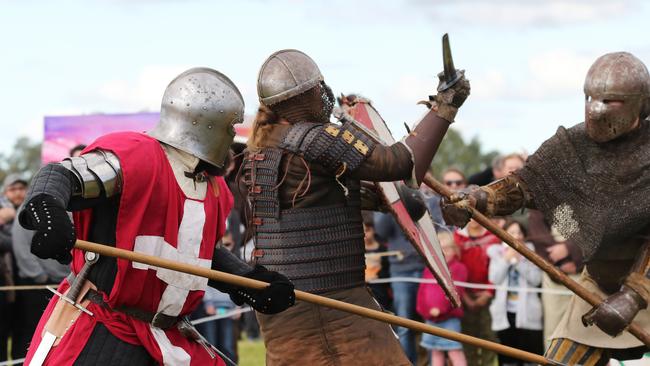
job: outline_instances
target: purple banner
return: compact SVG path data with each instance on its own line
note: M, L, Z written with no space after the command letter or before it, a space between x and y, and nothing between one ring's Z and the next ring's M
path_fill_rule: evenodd
M100 136L113 132L124 131L135 131L142 132L150 129L158 122L159 112L152 113L122 114L101 114L74 116L45 116L44 121L44 139L42 151L42 160L44 164L54 161L59 161L69 156L69 151L74 147L80 144L89 144Z
M99 114L75 116L45 116L44 121L44 140L42 150L42 160L43 164L54 161L59 161L69 156L70 149L80 144L88 145L100 136L113 132L126 131L144 132L154 127L159 118L159 112L148 112L146 113L124 114ZM250 132L250 118L246 118L244 125L235 125L238 137L247 137Z

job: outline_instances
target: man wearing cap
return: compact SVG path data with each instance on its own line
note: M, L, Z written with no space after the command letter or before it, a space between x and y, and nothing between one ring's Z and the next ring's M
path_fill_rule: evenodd
M0 198L0 286L11 286L15 285L15 274L13 268L13 256L11 228L16 214L16 210L24 201L26 192L27 182L20 174L12 173L5 178L2 188L2 195ZM15 314L18 309L15 306L16 295L15 291L0 291L0 360L7 360L7 355L8 337L14 338L16 329ZM14 347L12 350L12 358L21 358L21 350Z
M45 167L34 178L20 221L25 228L36 230L30 250L40 258L53 258L65 263L72 261L72 275L61 283L58 292L73 299L82 309L55 297L48 306L33 337L26 362L35 365L224 365L223 361L186 321L185 317L198 306L207 285L229 293L236 303L248 302L258 311L268 313L282 311L294 303L293 286L285 277L262 267L251 268L221 247L214 248L225 231L225 221L234 201L222 176L231 143L235 134L234 125L243 119L244 103L239 90L225 75L209 68L193 68L176 77L164 92L159 123L146 134L129 132L109 134L98 138L79 155ZM163 258L224 271L268 282L270 286L262 290L250 290L144 264L95 255L72 249L76 238L84 239ZM74 211L74 227L65 210Z
M39 258L32 254L30 249L34 231L25 229L20 225L19 220L14 220L11 228L12 246L17 272L15 277L17 285L24 286L39 286L61 282L70 272L69 266L60 263L55 260ZM33 290L23 290L16 292L16 306L12 317L16 325L12 337L12 352L13 358L24 358L33 334L41 315L51 297L51 292L45 289L35 289ZM22 204L16 211L17 215L25 208ZM23 200L25 195L27 186L23 185L22 190Z

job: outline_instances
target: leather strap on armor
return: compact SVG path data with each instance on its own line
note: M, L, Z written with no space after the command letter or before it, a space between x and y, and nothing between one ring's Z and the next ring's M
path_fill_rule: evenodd
M329 206L285 209L281 209L278 194L278 172L283 153L282 149L267 148L248 154L245 159L243 170L243 180L247 187L252 210L252 227L256 248L253 255L257 263L272 271L280 272L289 278L297 289L317 293L360 286L364 283L364 249L362 219L360 213L360 183L352 179L344 179L349 193L344 203ZM284 141L292 141L291 145L286 145L289 152L301 152L300 147L313 130L321 134L326 126L320 125L297 124L301 127L296 130L290 129Z
M348 171L355 171L372 152L377 143L372 137L363 132L363 130L351 122L345 122L341 125L309 123L304 122L295 124L287 133L279 147L290 152L301 155L308 161L320 164L338 175Z
M97 149L84 154L78 157L70 157L63 160L60 164L71 172L72 172L77 181L75 189L72 193L74 197L80 197L84 199L90 199L99 197L103 194L108 198L116 195L121 192L122 182L122 173L119 160L116 155L111 152Z
M112 311L118 311L156 327L162 329L168 329L179 323L180 317L167 315L161 312L155 313L132 307L128 307L124 306L116 308L112 308L104 301L102 293L96 290L90 289L85 296L86 299L102 307ZM73 283L75 276L72 272L68 277L68 283Z
M132 307L126 307L112 308L104 301L102 293L93 289L89 289L85 296L86 299L104 308L114 311L118 311L162 329L168 329L175 325L180 319L179 317L167 315L162 313L155 313ZM75 283L76 275L72 272L65 278L69 284Z

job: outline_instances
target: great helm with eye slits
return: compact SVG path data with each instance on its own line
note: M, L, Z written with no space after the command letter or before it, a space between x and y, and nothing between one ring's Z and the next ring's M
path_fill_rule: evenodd
M158 140L190 154L216 167L223 168L224 163L235 135L234 125L243 122L244 112L244 102L241 93L232 81L222 73L209 68L192 68L182 73L170 82L165 91L162 102L159 122L148 134Z
M650 76L646 67L638 58L628 52L617 52L603 55L595 61L589 70L585 80L584 89L586 99L585 108L585 125L588 136L596 142L603 143L614 139L634 129L639 120L646 118L650 113Z

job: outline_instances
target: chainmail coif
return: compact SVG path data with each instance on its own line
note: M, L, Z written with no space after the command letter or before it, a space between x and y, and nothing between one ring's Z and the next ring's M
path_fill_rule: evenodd
M610 248L639 235L650 223L650 122L645 119L637 130L610 142L599 144L588 138L583 122L568 129L560 127L554 136L547 140L528 160L524 168L517 173L526 184L533 195L536 206L562 235L576 243L582 250L586 260L598 257L599 248Z
M328 123L334 106L335 100L332 91L324 82L310 89L303 93L286 100L270 106L271 110L281 117L292 123L305 122Z

